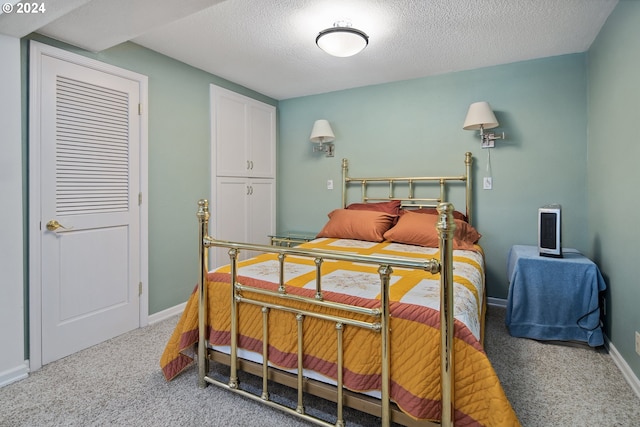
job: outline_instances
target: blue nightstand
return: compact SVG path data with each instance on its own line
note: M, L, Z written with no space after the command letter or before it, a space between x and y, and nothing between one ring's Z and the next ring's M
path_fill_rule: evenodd
M599 293L607 288L597 265L574 249L563 248L563 258L540 257L537 246L516 245L512 247L508 255L507 272L510 283L507 304L506 325L511 335L541 340L582 341L594 347L604 344L600 322Z

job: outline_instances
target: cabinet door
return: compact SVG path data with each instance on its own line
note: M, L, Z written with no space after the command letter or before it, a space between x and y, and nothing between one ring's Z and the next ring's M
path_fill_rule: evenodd
M276 112L275 107L225 89L211 85L211 109L212 161L214 176L234 176L275 178L276 120L275 116Z
M212 111L212 148L215 176L248 176L250 168L247 138L247 121L246 102L238 95L232 92L216 88L212 93L211 107Z
M275 177L275 107L259 103L252 103L248 108L248 127L250 172L250 176L255 177L271 178Z
M274 234L275 230L275 183L273 179L254 179L249 182L250 189L249 202L248 226L250 242L260 244L270 245L270 235Z
M216 185L215 204L210 207L211 215L210 220L214 225L214 233L212 237L222 240L241 242L245 242L249 241L249 231L247 226L249 209L249 196L250 191L249 180L244 178L223 177L216 179ZM229 264L228 249L220 248L216 248L213 252L213 267Z
M210 207L211 215L210 221L214 224L213 229L213 237L220 240L270 245L270 235L275 233L275 179L254 179L230 177L217 177L216 184L215 204ZM212 267L218 267L229 263L228 249L222 248L216 248L212 255L214 257ZM246 259L258 253L242 251L239 256L240 260Z

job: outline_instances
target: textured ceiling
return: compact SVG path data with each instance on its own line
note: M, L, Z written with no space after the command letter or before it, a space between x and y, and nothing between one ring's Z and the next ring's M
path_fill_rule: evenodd
M277 99L282 99L538 58L587 51L618 0L261 0L186 0L178 1L142 0L47 0L48 17L27 25L14 14L0 14L0 32L20 37L34 31L95 51L129 40ZM353 26L369 34L369 46L358 55L347 58L333 58L322 51L313 43L318 32L343 19L351 20Z

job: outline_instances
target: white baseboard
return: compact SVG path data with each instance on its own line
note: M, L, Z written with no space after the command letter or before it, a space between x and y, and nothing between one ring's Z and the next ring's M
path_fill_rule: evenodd
M622 373L624 378L629 384L636 395L640 398L640 380L634 373L630 367L614 346L609 340L605 334L605 344L608 349L611 356L614 362Z
M0 372L0 388L1 388L14 382L24 379L28 377L29 369L29 365L28 361L24 361L23 363L11 369Z
M505 299L500 298L488 297L487 300L487 304L490 306L495 306L499 307L506 308L507 304L507 300Z
M186 302L174 306L159 312L149 315L149 324L153 324L167 319L175 315L181 314L184 310L186 306Z

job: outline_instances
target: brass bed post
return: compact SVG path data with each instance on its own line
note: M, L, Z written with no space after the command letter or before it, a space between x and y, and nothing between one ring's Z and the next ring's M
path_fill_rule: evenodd
M300 414L305 414L303 394L304 376L304 354L303 337L304 331L303 329L304 315L300 313L296 314L297 330L297 403L296 412Z
M269 400L268 385L268 359L268 345L269 345L268 341L269 337L268 330L268 321L269 307L262 307L261 310L263 319L263 339L262 356L263 360L262 367L262 386L263 388L261 396L262 400Z
M344 327L344 323L337 322L335 326L337 333L337 414L336 427L344 427L345 424L343 416L344 410L344 384L343 377L344 355L343 343L344 335L343 336Z
M453 269L453 237L456 227L453 217L454 206L450 203L440 203L437 208L439 217L437 225L440 243L440 277L441 293L440 307L441 337L441 399L442 403L441 426L450 427L454 426L454 316L453 312L454 308L453 301L454 294Z
M322 283L321 277L322 273L322 267L323 259L320 257L316 257L314 261L316 268L316 281L315 290L316 288L315 298L318 300L323 300L323 296L321 283Z
M206 287L208 267L208 249L204 243L204 239L208 234L208 224L209 218L208 201L201 198L198 202L198 210L196 215L199 222L199 263L198 300L198 321L199 329L198 352L198 385L202 388L206 387L207 383L204 379L208 372L209 365L207 356L206 333L207 285Z
M230 315L231 319L230 332L230 368L229 387L232 389L237 389L239 384L238 379L238 311L237 285L238 265L238 248L232 248L229 250L230 264L230 272L231 300Z
M473 160L471 152L465 152L465 173L466 201L465 199L467 221L469 224L473 224L472 217L472 177L471 172Z
M393 271L389 265L381 265L378 270L381 281L381 304L382 313L380 321L381 323L381 356L382 361L381 372L382 377L381 392L381 422L383 427L389 427L391 418L390 413L390 364L391 360L389 331L390 329L390 299L389 295L390 277Z
M346 186L348 178L347 179L348 169L348 161L345 157L343 160L342 158L342 208L346 208Z

